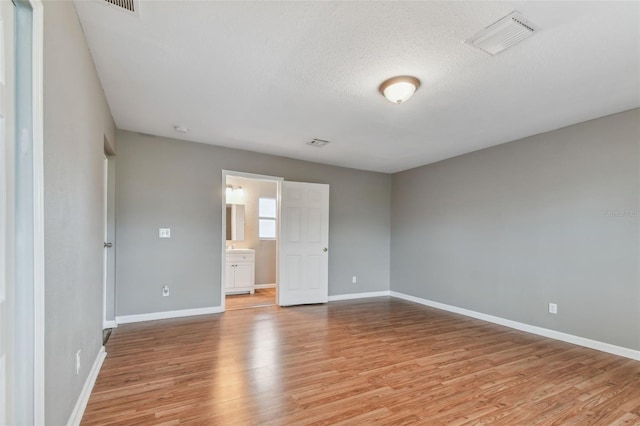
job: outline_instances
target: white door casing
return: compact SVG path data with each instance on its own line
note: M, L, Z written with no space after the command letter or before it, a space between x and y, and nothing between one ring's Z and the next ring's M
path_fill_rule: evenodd
M103 219L104 223L103 234L104 241L103 256L103 329L118 327L115 318L115 232L114 228L115 224L115 210L114 206L115 190L115 179L114 174L115 170L114 157L109 155L105 137L105 150L103 158Z
M13 25L15 12L13 2L3 1L0 5L0 424L12 424L14 418L13 403L10 399L13 387L12 382L13 359L11 351L13 344L12 331L14 312L13 306L14 294L13 290L14 278L12 271L13 257L13 234L14 224L12 219L13 215L14 203L12 197L14 138L14 122L13 109L15 87L13 77L15 44Z
M225 198L227 176L243 177L250 179L270 181L275 183L277 187L277 199L280 201L283 178L279 177L243 172L226 170L222 169L221 192L221 210L222 219L221 223L222 227L221 249L222 253L221 260L221 281L220 292L221 296L220 307L223 312L225 309L225 299L227 290L233 288L233 285L228 284L234 279L227 267L226 242L226 196ZM280 250L279 245L280 233L279 220L278 223L276 245L276 251L278 257ZM279 283L280 276L279 265L279 261L276 261L276 283ZM278 297L279 291L279 284L276 284L276 297ZM277 217L280 217L280 204L278 203Z
M107 289L108 253L110 241L108 244L108 159L106 155L104 155L103 160L103 239L104 243L103 248L103 313L102 317L103 323L103 329L108 328L107 323L107 314L106 310L107 300Z
M3 142L6 156L0 156L0 167L6 179L6 208L0 217L7 227L6 246L9 256L5 257L5 269L10 271L6 291L9 314L7 321L1 321L0 328L7 324L10 328L10 350L6 352L7 398L2 398L8 405L5 412L9 424L44 424L45 404L44 369L45 323L44 230L44 167L43 108L44 8L42 0L23 0L19 1L0 1L3 19L3 51L5 60L0 67L4 73L3 102L5 127L0 133L8 137ZM6 89L10 88L12 100L8 101ZM11 167L7 173L7 163Z
M329 213L329 185L312 183L290 182L284 181L282 185L281 210L281 234L279 258L280 266L278 304L284 306L305 304L326 303L328 299L328 249Z

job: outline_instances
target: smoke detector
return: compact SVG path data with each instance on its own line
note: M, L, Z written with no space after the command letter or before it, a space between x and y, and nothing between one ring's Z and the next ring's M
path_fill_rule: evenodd
M473 36L465 40L464 43L483 51L493 56L520 42L533 35L539 28L525 18L516 11L515 11L490 25Z
M311 141L306 143L306 144L314 147L319 147L317 148L323 147L329 143L330 143L330 141L319 139L314 139Z

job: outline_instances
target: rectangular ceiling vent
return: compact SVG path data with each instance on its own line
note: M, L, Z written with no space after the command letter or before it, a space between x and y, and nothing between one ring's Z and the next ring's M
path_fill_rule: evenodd
M533 35L539 28L523 17L516 11L510 14L497 21L464 41L466 44L481 50L491 55L495 55L520 42Z
M317 148L323 147L329 143L330 143L330 141L319 139L314 139L311 141L306 143L306 144L314 147L319 147Z
M127 11L136 14L138 13L139 0L102 0L107 4L116 7L120 8L120 10Z

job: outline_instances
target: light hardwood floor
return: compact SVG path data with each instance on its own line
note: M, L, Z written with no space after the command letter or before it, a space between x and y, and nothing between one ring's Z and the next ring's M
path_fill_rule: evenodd
M275 305L276 299L276 288L268 288L266 289L256 289L254 294L249 294L227 295L225 298L225 305L226 310L230 310L243 309Z
M640 424L640 362L560 342L392 298L379 298L286 308L273 307L232 311L224 314L124 325L115 329L107 345L107 355L83 418L84 425L132 424L272 425L399 424L451 425L468 424L533 425L589 425Z

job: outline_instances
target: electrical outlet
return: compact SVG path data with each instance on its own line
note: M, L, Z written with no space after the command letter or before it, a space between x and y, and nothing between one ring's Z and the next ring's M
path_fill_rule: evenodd
M76 375L78 375L80 371L81 367L81 350L79 349L76 353L76 362L75 371Z
M166 285L164 285L162 289L162 294L164 297L169 296L170 292L169 291L169 287Z
M557 314L557 304L553 303L549 303L549 308L548 306L549 312L549 313L553 314Z
M356 284L355 283L357 282L357 278L358 277L354 276L352 278L352 283Z
M171 238L171 229L169 228L159 228L159 238Z

